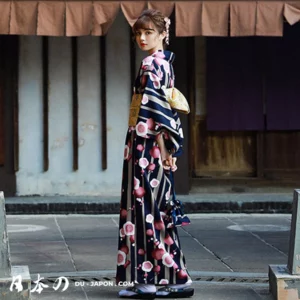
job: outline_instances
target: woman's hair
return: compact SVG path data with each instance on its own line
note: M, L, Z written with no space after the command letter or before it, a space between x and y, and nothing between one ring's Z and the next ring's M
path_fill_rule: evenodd
M134 34L135 35L138 30L141 29L145 29L149 27L149 23L153 23L159 33L160 34L164 32L165 30L166 34L166 38L163 41L164 44L168 44L169 38L169 26L170 22L169 18L165 17L159 10L151 9L147 9L146 11L145 9L134 24L132 29Z

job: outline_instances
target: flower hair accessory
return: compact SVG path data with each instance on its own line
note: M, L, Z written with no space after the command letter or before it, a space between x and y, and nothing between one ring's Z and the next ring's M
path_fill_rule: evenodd
M164 18L166 30L166 37L165 41L168 46L169 44L169 27L171 23L170 19L167 17Z

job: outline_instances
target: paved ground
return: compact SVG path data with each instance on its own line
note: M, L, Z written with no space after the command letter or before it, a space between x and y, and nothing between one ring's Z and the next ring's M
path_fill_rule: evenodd
M34 281L39 273L46 278L45 282L49 287L44 289L40 294L32 292L32 299L75 299L117 299L117 292L122 288L113 286L102 286L113 284L116 253L118 215L8 215L7 219L11 253L11 260L13 265L28 265ZM287 264L289 233L291 215L287 214L280 215L218 214L190 214L192 225L180 229L181 243L194 284L196 294L193 299L214 300L233 300L272 299L268 291L267 274L269 264ZM70 279L70 287L64 292L54 290L51 278L55 280L60 276L65 276ZM255 283L251 283L251 278L261 278ZM76 286L72 279L76 281L80 286ZM246 283L241 283L239 277Z

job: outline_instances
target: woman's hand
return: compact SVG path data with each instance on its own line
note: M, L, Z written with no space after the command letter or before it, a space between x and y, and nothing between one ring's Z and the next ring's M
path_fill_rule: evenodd
M159 134L157 138L157 142L160 149L161 155L162 164L164 169L167 170L176 171L177 169L176 163L177 159L176 157L172 157L172 154L170 154L165 145L164 140L161 134Z
M172 169L170 170L174 172L177 170L177 166L176 163L177 159L176 157L172 157L172 155L170 154L168 154L165 159L163 155L162 156L162 164L164 169L168 170Z
M172 155L168 152L167 151L166 149L162 149L161 152L161 157L163 168L166 170L170 170L170 169L172 165L173 161Z

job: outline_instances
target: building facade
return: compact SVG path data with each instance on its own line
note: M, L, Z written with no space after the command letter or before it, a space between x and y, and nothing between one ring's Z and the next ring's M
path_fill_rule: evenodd
M133 81L141 60L146 55L136 49L132 40L130 25L146 6L160 9L172 19L170 50L175 52L176 86L188 97L191 107L191 115L182 117L186 141L184 154L179 162L178 191L187 194L191 188L192 179L223 178L275 178L280 180L299 176L300 160L289 151L300 140L297 114L293 114L298 109L297 40L299 29L295 8L298 4L290 4L283 2L215 2L211 1L159 2L76 2L22 2L7 1L2 8L7 10L8 19L2 18L0 26L0 64L0 188L8 195L91 195L119 196L120 190L125 136ZM284 17L289 24L283 22Z

